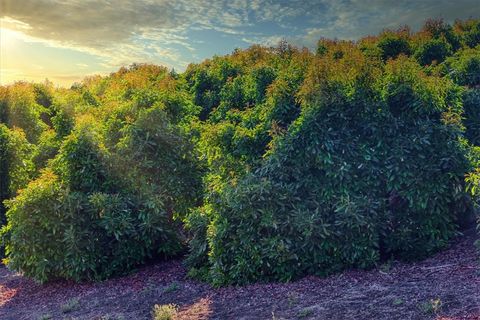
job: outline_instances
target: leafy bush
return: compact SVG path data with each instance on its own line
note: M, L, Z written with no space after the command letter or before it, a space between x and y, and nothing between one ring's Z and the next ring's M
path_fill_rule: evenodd
M451 49L455 51L459 49L461 45L461 39L459 35L454 32L454 28L449 24L442 19L428 19L425 23L423 27L422 31L427 33L433 39L441 39L446 42Z
M8 226L2 231L5 240L8 266L40 281L45 281L54 278L81 279L101 279L126 272L152 256L170 256L182 249L182 237L177 219L194 203L198 186L193 159L187 152L188 141L183 140L178 130L170 127L161 110L154 108L138 115L132 126L124 126L118 148L107 149L102 142L102 135L94 124L79 125L64 141L57 156L51 162L40 178L32 182L13 199L8 202Z
M418 62L422 65L429 65L435 62L436 64L443 62L448 55L450 54L451 50L451 46L443 39L432 39L427 41L423 44L415 51L414 55Z
M153 309L152 314L154 320L172 320L174 319L177 312L178 307L177 306L173 304L161 305L156 304Z
M409 42L407 38L401 34L389 33L385 33L378 42L377 45L381 51L382 59L386 61L387 59L395 58L401 54L408 55L411 53L411 50Z
M188 134L184 129L173 124L163 107L155 106L148 109L139 111L134 122L130 125L124 126L121 131L122 135L117 144L112 149L112 156L113 164L111 168L117 175L121 175L123 180L127 182L125 186L137 193L160 197L170 216L176 213L184 215L200 196L200 181L201 177L193 146L188 139Z
M17 190L24 187L32 177L34 172L34 166L32 160L32 156L34 152L34 148L26 139L24 132L20 129L9 130L4 124L0 124L0 226L5 225L5 209L3 203L4 200L8 199L16 194Z
M474 160L475 166L474 170L473 170L467 174L465 180L467 184L467 189L472 197L474 201L475 208L477 209L475 218L476 218L477 225L476 228L477 232L480 232L480 214L478 213L478 209L480 205L480 148L475 146L473 153ZM475 243L478 249L480 250L480 238Z
M47 130L43 131L36 146L36 150L33 156L33 159L36 169L42 169L46 167L49 160L54 158L58 152L62 141L58 137L56 132L52 128Z
M469 19L465 20L459 20L455 21L454 28L455 31L458 35L464 45L468 47L473 48L480 44L480 20L476 19Z
M3 225L6 223L5 212L3 201L9 198L10 194L9 169L9 163L7 151L8 137L8 128L2 124L0 124L0 220L0 224Z
M47 129L47 125L41 120L41 115L46 112L43 106L37 104L35 92L34 88L31 84L20 82L6 88L5 92L1 97L4 110L3 113L4 121L10 128L17 127L22 129L25 133L27 140L31 143L36 143L43 130Z
M186 77L190 85L194 98L194 103L202 107L200 118L205 119L208 115L220 102L220 89L226 82L228 78L237 75L238 71L237 67L227 60L226 59L214 58L212 62L213 66L210 68L206 68L202 66L191 67L190 69L186 71L187 76ZM211 63L208 61L204 63L207 66Z
M29 184L27 188L21 191L17 197L6 203L9 209L7 213L8 225L2 229L2 233L5 238L7 260L10 267L17 270L23 270L27 276L32 276L41 281L51 277L62 277L66 262L64 256L67 252L63 240L63 231L69 227L66 212L68 203L64 203L65 193L62 189L58 177L51 172L45 172L40 178Z
M221 192L212 195L206 208L194 213L190 220L196 231L205 233L194 237L194 250L189 261L192 268L191 274L204 275L206 269L210 280L217 285L272 280L288 280L306 274L326 275L349 267L369 268L383 258L393 256L406 259L423 257L445 246L450 238L455 235L457 214L464 208L459 205L464 198L463 177L468 168L464 147L459 141L461 131L458 121L461 110L460 90L448 80L424 75L416 63L404 58L389 63L379 78L381 70L351 53L335 65L327 58L319 58L311 67L302 91L302 113L285 135L275 140L273 149L257 171L248 173L236 183L224 187ZM207 265L201 249L208 252Z
M464 118L463 122L466 128L465 133L466 138L474 145L479 146L480 144L480 89L470 89L465 92L463 98Z
M219 285L257 281L287 280L306 274L327 274L351 267L366 268L391 257L409 259L423 257L443 247L461 226L470 223L477 171L470 169L480 167L479 135L478 93L480 66L478 57L479 21L472 19L450 25L440 20L428 20L421 31L413 33L406 27L363 38L359 42L321 39L315 53L281 42L275 47L254 46L190 65L183 74L150 64L133 64L107 76L89 76L69 89L55 88L51 83L33 84L22 82L0 87L0 197L1 217L7 208L8 224L2 231L9 266L42 281L58 277L72 279L102 279L125 272L152 257L171 256L181 251L188 239L191 249L186 262L191 274ZM464 175L468 173L471 194L464 193Z
M445 63L445 69L444 73L448 74L448 76L454 80L457 84L471 87L480 86L480 48L476 49L467 49L459 51L453 56L448 58Z

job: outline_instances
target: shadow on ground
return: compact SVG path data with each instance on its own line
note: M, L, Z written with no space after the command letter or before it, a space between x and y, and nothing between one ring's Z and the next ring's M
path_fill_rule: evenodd
M311 276L286 284L260 284L243 287L214 289L206 284L186 279L185 270L180 261L164 262L142 268L131 275L98 283L88 283L80 284L63 281L42 285L0 267L0 319L151 319L151 311L154 304L176 304L179 309L177 319L376 319L397 319L480 320L480 275L478 265L479 257L473 244L475 235L471 232L454 243L451 248L427 260L412 264L394 263L369 271L349 271L323 279Z

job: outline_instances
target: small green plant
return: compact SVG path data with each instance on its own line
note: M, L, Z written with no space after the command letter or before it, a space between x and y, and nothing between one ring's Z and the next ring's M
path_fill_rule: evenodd
M153 320L170 320L174 319L178 309L176 305L173 304L159 305L158 304L154 306L152 314L153 314Z
M165 293L170 293L178 290L179 288L179 286L177 282L173 282L162 291Z
M79 299L77 298L73 298L69 300L63 305L62 305L61 309L63 313L69 313L78 309L80 304L79 303Z
M300 310L297 315L299 319L300 318L305 318L310 316L313 315L313 310L309 308L305 308L305 309Z
M440 298L435 298L437 299L430 299L429 301L425 302L420 305L420 309L425 313L431 314L435 314L439 312L441 310L442 306L442 302Z
M98 320L123 320L125 319L123 315L112 315L108 314L103 316Z
M295 305L298 301L298 296L294 293L290 293L287 295L288 305L290 308Z
M392 261L390 260L385 261L383 264L381 264L379 268L381 272L388 273L391 269L392 265Z
M46 320L53 319L53 316L50 314L45 314L41 316L40 316L39 320Z
M141 290L141 294L146 295L153 292L154 291L156 287L154 283L150 282L148 282L145 287Z
M404 302L402 299L398 298L397 298L393 300L392 305L395 306L399 306L405 303Z

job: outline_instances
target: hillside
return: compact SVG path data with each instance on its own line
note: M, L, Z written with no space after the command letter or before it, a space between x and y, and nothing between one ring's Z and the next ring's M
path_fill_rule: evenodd
M40 285L17 274L8 271L4 268L0 269L0 318L8 319L62 319L151 319L152 305L157 304L176 304L179 310L175 319L349 319L392 319L410 320L417 319L480 320L480 276L478 272L478 255L472 244L474 237L471 231L467 236L456 241L452 248L424 261L411 264L393 262L368 272L351 270L325 279L310 276L288 284L259 284L237 288L233 287L214 289L203 283L187 279L185 270L180 261L163 262L141 268L128 276L97 283L76 284L71 282L56 282L45 285Z
M480 19L457 20L454 24L430 19L416 32L405 26L353 41L320 39L314 50L296 47L283 40L273 47L257 45L190 65L182 73L152 64L132 64L106 76L90 76L66 89L50 83L17 82L0 88L0 251L7 269L1 269L5 317L41 315L92 317L96 311L122 314L126 317L148 317L155 302L181 304L180 315L213 305L213 317L324 317L355 318L355 313L376 318L454 316L478 318L478 274L473 243L480 196ZM470 230L467 238L458 238L463 231ZM236 314L226 313L238 304Z

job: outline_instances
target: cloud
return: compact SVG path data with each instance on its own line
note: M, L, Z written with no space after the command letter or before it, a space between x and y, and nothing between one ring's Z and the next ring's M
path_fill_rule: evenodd
M253 45L254 44L259 44L264 46L268 46L268 47L277 45L281 40L287 39L283 36L279 35L273 35L271 36L261 36L247 37L243 37L242 40L246 43Z
M80 1L34 0L2 0L3 7L1 11L2 15L22 22L30 26L26 33L34 37L99 48L109 45L113 41L121 42L127 40L143 26L155 26L159 28L173 28L175 23L169 14L168 2L158 2L154 4L144 1L118 1L114 3L107 1Z
M220 50L221 43L210 38L189 38L190 31L211 30L227 37L237 44L244 45L255 43L271 45L284 38L298 45L314 46L319 37L351 39L378 32L385 27L396 27L407 23L417 28L427 17L442 17L450 21L456 18L464 18L474 15L480 15L478 0L419 0L340 0L336 1L322 0L178 0L103 0L0 0L0 17L2 27L22 32L28 41L40 41L56 47L69 48L89 53L101 58L105 67L111 68L134 62L153 62L178 67L184 66L193 58L205 56L197 49L203 44Z
M317 24L311 23L311 27L306 29L303 35L296 37L296 42L311 46L321 37L354 40L367 35L376 34L386 28L396 28L400 26L408 25L417 30L429 18L442 18L448 22L452 22L456 19L463 19L480 16L480 11L477 0L460 0L456 1L440 0L425 0L421 1L405 0L390 1L380 0L353 0L349 1L325 1L322 10L309 9L311 22L317 20L326 22Z
M195 51L192 40L188 38L187 33L189 29L211 30L230 35L241 35L245 33L239 29L253 24L249 20L249 2L244 0L206 2L195 0L168 1L164 0L139 0L135 1L125 0L108 1L74 0L67 1L57 0L3 0L0 4L0 16L2 27L22 32L27 36L28 41L42 41L51 46L74 49L101 57L105 65L114 66L134 62L162 62L168 65L185 66L187 57L182 57L181 51L185 50L193 55Z

